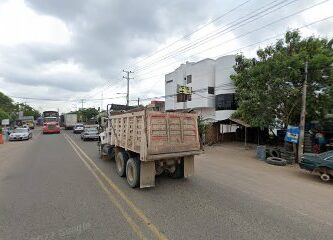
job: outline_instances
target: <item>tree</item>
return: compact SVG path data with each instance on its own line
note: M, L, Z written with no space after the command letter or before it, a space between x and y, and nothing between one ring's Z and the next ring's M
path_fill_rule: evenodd
M10 115L2 109L0 107L0 122L1 124L1 120L6 119L10 119Z
M81 121L87 121L92 118L96 117L99 113L100 112L96 109L94 108L86 108L84 109L80 109L77 113L80 120L81 118Z
M16 111L17 112L22 111L25 117L26 116L33 116L35 120L42 115L41 114L38 110L37 110L30 106L30 105L22 103L17 103L15 107Z
M15 106L12 99L1 92L0 93L0 107L3 111L7 112L11 112Z
M39 117L41 114L35 109L27 104L19 103L15 103L12 99L1 92L0 93L0 119L4 119L8 118L11 120L15 120L17 116L16 112L23 111L24 115L27 116L34 116L35 119Z
M235 73L231 77L235 84L236 88L236 96L239 106L233 117L239 117L253 126L263 127L272 126L286 127L289 124L298 124L300 115L302 88L305 74L304 67L305 61L309 62L308 75L307 114L307 120L319 119L332 110L333 90L333 79L332 70L333 57L332 40L310 37L302 39L298 31L288 31L283 39L278 40L274 45L271 45L257 51L257 57L253 59L249 59L241 55L236 55L236 63L234 67Z

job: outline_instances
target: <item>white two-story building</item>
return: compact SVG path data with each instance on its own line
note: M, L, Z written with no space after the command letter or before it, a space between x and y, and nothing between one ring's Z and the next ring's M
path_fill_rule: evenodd
M227 55L219 58L215 60L211 59L205 59L198 62L186 62L185 64L181 64L175 71L165 75L165 93L166 97L165 102L165 111L192 109L194 110L205 119L213 121L227 120L236 109L235 94L235 90L230 75L234 73L233 66L235 63L235 55ZM188 95L181 93L177 93L178 86L187 86L192 88L192 94Z

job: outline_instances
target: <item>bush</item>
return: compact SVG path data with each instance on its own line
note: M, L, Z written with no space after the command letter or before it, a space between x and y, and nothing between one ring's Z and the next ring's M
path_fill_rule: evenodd
M2 134L2 128L0 126L0 134Z

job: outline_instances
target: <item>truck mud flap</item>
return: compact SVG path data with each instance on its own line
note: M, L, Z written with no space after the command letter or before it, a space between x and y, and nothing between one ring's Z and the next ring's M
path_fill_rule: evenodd
M153 161L141 161L140 168L140 188L153 187L155 186L155 173L156 175L155 168L155 162Z
M194 156L185 156L184 159L184 178L186 178L193 175L194 173Z

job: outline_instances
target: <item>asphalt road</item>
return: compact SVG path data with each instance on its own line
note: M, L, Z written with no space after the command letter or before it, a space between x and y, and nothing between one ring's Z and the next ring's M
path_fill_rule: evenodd
M13 142L0 146L0 240L29 239L156 239L286 239L333 239L333 212L320 215L320 210L311 209L312 214L306 214L267 200L263 194L267 193L267 188L262 188L264 193L252 194L241 189L242 182L235 181L238 185L233 186L232 181L223 182L221 176L228 178L237 178L235 173L228 175L221 166L216 166L208 171L204 164L196 164L196 175L186 180L176 180L163 176L157 178L155 188L145 189L132 189L128 187L125 179L118 177L115 171L115 163L99 159L96 142L84 142L69 131L64 131L60 134L43 135L37 129L32 140L23 142ZM323 204L333 203L332 185L325 185L327 190ZM303 203L314 201L313 205L320 204L320 199L314 198L316 202L312 199L299 199ZM332 196L332 200L326 200L327 196ZM249 190L248 182L243 183ZM274 196L278 202L279 196Z

